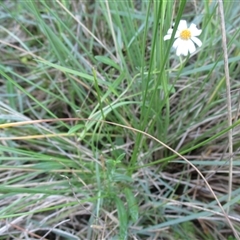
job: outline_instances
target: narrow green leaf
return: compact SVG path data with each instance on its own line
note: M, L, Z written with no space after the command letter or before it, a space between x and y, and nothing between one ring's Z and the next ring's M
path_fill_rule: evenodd
M103 56L95 56L95 58L96 60L105 64L109 66L111 66L115 68L120 71L121 70L118 64L117 64L111 59L107 57Z
M127 239L127 228L128 216L124 205L122 201L117 197L116 196L115 200L117 208L119 224L120 231L119 236L119 240L120 238L122 240Z
M125 195L128 205L129 212L132 220L134 223L138 220L139 214L138 214L139 212L138 205L136 201L135 197L133 193L129 188L125 188L124 191Z
M84 125L82 124L78 124L76 125L71 128L70 129L68 132L68 134L71 134L76 132L80 129L84 128Z
M116 162L119 163L123 160L126 154L124 153L121 154L117 157Z

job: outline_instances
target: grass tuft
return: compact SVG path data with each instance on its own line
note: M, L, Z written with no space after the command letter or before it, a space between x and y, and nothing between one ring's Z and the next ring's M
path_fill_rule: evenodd
M240 166L239 155L239 75L240 45L238 41L240 8L237 1L223 2L224 18L222 22L226 31L226 44L223 48L217 1L58 1L4 1L0 3L0 52L0 116L0 167L1 171L0 218L0 239L162 239L166 240L183 239L240 239L239 197L240 191L238 180ZM200 38L204 45L188 57L177 57L172 47L174 38L164 42L163 38L174 23L174 33L181 19L193 22L202 30ZM230 84L225 83L226 76L224 70L228 64ZM228 152L229 132L232 137L232 151Z

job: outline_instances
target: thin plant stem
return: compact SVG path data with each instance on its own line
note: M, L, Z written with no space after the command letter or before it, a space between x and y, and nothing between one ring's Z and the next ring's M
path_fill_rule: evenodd
M220 0L218 2L218 6L220 15L221 27L222 41L222 45L224 57L225 80L226 84L226 96L227 100L228 120L228 126L229 128L232 124L232 115L231 96L231 89L229 72L228 61L227 43L226 36L225 22L224 15L223 2L224 1ZM232 131L232 127L228 132L229 152L229 177L228 196L228 201L232 200L231 199L232 191L232 181L233 161L233 148ZM229 211L229 207L226 210L228 214Z

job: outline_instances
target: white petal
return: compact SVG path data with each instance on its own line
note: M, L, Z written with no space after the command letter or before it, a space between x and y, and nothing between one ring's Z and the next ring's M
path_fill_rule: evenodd
M194 28L196 28L196 24L192 23L191 22L189 29Z
M191 39L194 43L195 42L200 48L202 45L201 39L200 41L199 39L195 37L191 37Z
M164 37L164 41L171 39L171 35L165 35Z
M179 39L181 40L178 42L178 46L176 52L176 54L177 56L182 55L187 56L188 54L188 41L184 40Z
M178 47L181 43L180 44L181 40L182 39L178 38L174 41L173 48L177 49L175 48L179 48Z
M180 20L178 27L178 30L181 31L187 29L187 24L186 20Z
M185 43L180 46L181 47L181 51L182 55L187 56L188 54L188 45Z
M171 35L173 31L174 30L170 28L167 32L167 34L170 34Z
M198 29L195 24L192 23L189 28L189 29L191 32L191 36L199 36L202 32L202 30Z
M191 54L192 53L196 51L196 48L194 44L191 40L188 40L188 50Z
M182 32L177 30L174 38L176 38L180 37L180 33Z

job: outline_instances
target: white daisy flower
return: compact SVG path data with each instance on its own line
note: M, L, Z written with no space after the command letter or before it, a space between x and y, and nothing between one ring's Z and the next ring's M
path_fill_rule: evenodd
M176 50L176 55L178 56L182 55L187 56L189 51L190 54L196 51L196 47L195 47L194 43L200 47L202 46L202 42L195 36L199 36L201 34L202 30L198 29L194 23L190 23L192 24L188 28L186 20L180 20L176 33L174 38L177 38L174 42L173 46ZM169 29L166 36L164 36L164 41L167 40L171 39L173 28Z

